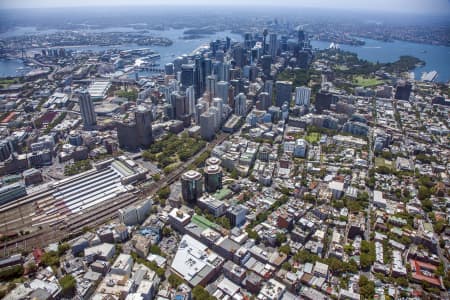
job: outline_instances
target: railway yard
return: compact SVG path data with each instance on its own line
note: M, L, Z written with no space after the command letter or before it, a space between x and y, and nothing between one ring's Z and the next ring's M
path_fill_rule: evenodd
M97 164L93 170L78 174L47 185L41 189L6 205L0 206L0 233L5 237L0 243L0 257L5 257L19 251L29 251L37 247L44 247L51 243L67 239L82 233L83 229L93 227L117 218L118 210L136 203L144 198L152 195L161 188L176 181L189 167L195 160L199 156L227 138L229 134L221 134L215 141L207 146L177 169L163 177L160 181L152 183L142 188L138 188L134 184L145 179L147 171L126 157L108 160Z
M50 184L44 189L24 197L12 203L0 207L0 223L1 233L6 236L6 240L1 245L1 256L8 255L9 251L26 250L44 246L51 242L58 241L79 232L84 228L96 225L116 217L118 209L125 207L133 203L138 199L135 187L130 183L145 178L145 170L137 168L133 170L126 163L119 160L110 160L96 165L95 169Z

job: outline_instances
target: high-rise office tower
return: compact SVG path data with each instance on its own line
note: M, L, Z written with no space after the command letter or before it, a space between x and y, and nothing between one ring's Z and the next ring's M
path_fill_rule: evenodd
M225 61L226 62L221 62L217 63L214 67L215 70L218 70L214 73L217 75L216 78L217 81L229 81L230 79L230 73L231 65L229 62Z
M215 56L216 52L217 51L219 46L217 42L215 41L211 41L210 44L210 49L212 53L213 56Z
M263 55L267 54L267 48L266 39L268 34L268 30L266 29L264 29L263 34Z
M228 103L229 87L229 86L228 82L223 81L219 81L216 85L216 95L217 97L222 99L224 103Z
M305 69L309 68L309 66L312 60L312 53L308 50L300 50L297 56L297 63L298 67Z
M262 69L265 76L268 77L270 76L271 69L272 57L269 55L265 55L261 57L262 63Z
M235 79L231 80L230 81L230 85L234 88L234 92L233 96L237 96L241 91L241 85L239 80Z
M296 87L295 102L296 105L303 105L307 106L311 103L310 102L311 89L307 87Z
M242 69L242 74L243 78L249 79L250 75L250 70L251 66L249 65L245 65Z
M281 108L284 102L286 102L290 105L292 97L292 82L288 81L277 81L276 84L276 106Z
M207 77L206 84L206 89L209 93L210 97L212 98L216 96L216 80L214 75L210 75Z
M167 103L172 104L171 101L171 96L172 92L176 91L178 86L178 81L176 80L171 80L169 84L165 86L161 87L161 92L163 93Z
M216 80L219 81L224 80L222 79L223 73L223 63L225 62L215 61L213 64L212 69L212 73L216 76Z
M215 114L211 111L207 110L207 111L201 114L200 117L200 133L202 138L206 140L212 140L215 134Z
M150 108L142 105L138 105L136 109L135 114L135 120L137 133L139 141L142 146L146 147L150 146L153 140L152 131L152 122L153 118L152 113Z
M255 47L251 49L251 57L250 55L251 60L250 63L252 64L256 64L260 58L260 49L259 47Z
M282 52L289 50L288 49L288 38L287 36L283 36L281 37L280 48Z
M13 148L10 141L9 141L5 139L4 140L0 140L0 161L3 161L8 159L13 151Z
M231 65L228 61L224 61L221 68L219 75L220 73L220 80L228 82L230 79L230 73Z
M268 93L266 92L261 92L258 96L258 97L260 104L260 109L265 110L267 110L272 104L272 100Z
M264 84L264 92L266 92L270 95L269 96L271 100L273 96L273 84L274 84L273 80L266 80Z
M165 74L168 75L174 75L174 64L172 63L167 63L165 66Z
M121 122L117 123L117 132L119 144L120 147L125 149L134 150L139 147L146 148L150 146L153 140L152 131L152 114L151 109L140 104L136 109L135 114L135 118L130 122Z
M203 103L199 103L195 105L195 122L198 126L200 123L200 118L201 114L203 114L206 110L206 108L204 104Z
M196 104L195 91L193 86L191 86L186 89L187 103L187 113L192 114L190 115L195 116L196 112L195 106Z
M222 179L223 175L222 168L218 165L206 165L204 169L204 180L205 190L209 193L213 193L222 188Z
M202 175L198 172L194 170L191 170L184 173L181 177L182 194L183 200L189 203L194 204L202 196L203 190L203 184Z
M272 58L275 58L277 54L278 47L277 36L275 33L271 33L269 36L269 44L270 54Z
M182 57L178 57L173 61L174 69L174 73L180 72L181 71L181 67L183 63L183 59Z
M305 34L303 30L299 30L297 33L299 47L300 46L302 49L305 41Z
M181 65L181 77L180 79L183 90L190 86L195 86L195 79L194 81L195 73L195 65L193 64L185 64Z
M201 61L202 70L202 74L203 78L208 78L206 77L212 74L212 62L210 58L203 58Z
M199 55L194 58L195 65L194 72L194 86L196 94L197 98L198 97L204 93L205 89L205 82L207 74L207 69L204 56L199 56Z
M247 112L247 103L246 105L247 98L245 94L243 93L239 93L235 98L235 114L239 115L240 116L245 116Z
M77 97L78 95L81 117L82 115L83 124L85 128L90 128L95 125L96 125L96 116L93 102L87 90L81 89L76 92Z
M246 49L250 49L252 46L252 34L248 32L244 34L244 45Z
M215 59L220 62L223 62L224 60L225 54L223 50L218 50L215 55Z
M165 117L166 118L169 120L171 120L175 118L174 115L174 111L173 106L169 103L167 103L163 105L163 109Z
M246 63L245 50L243 47L239 46L232 48L232 56L237 66L242 68Z
M220 128L221 124L221 118L220 113L218 108L214 106L211 106L208 111L214 116L214 123L213 121L214 127L214 132L215 132Z
M250 65L249 73L249 77L248 77L250 82L256 82L256 81L258 74L259 71L257 67L253 65L251 67Z
M174 114L176 119L181 120L182 120L184 116L188 113L188 104L187 97L185 92L179 92L177 91L172 93L171 98L172 96L172 105L174 109Z
M321 91L316 94L316 100L314 104L316 109L318 113L322 113L323 109L324 110L330 109L332 103L333 105L336 101L335 97L330 93Z
M213 98L212 102L212 106L217 108L218 109L219 119L219 128L222 123L223 119L223 99L221 98L215 97L217 98Z
M397 83L394 99L409 101L410 96L412 88L412 86L410 83L403 81L401 81Z

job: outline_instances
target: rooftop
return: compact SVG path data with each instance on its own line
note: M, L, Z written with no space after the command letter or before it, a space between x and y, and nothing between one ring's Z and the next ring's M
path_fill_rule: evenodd
M209 247L187 235L184 235L181 241L177 252L172 263L171 268L186 281L193 285L202 279L197 277L203 277L207 275L215 268L225 260L207 248Z

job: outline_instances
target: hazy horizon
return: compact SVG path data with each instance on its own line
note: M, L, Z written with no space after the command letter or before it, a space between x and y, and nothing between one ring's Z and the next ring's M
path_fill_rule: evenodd
M381 0L370 2L366 1L348 0L335 1L331 0L304 0L300 1L290 0L280 0L275 3L271 0L252 0L244 1L230 0L226 2L213 2L205 0L193 0L188 3L180 0L153 0L149 1L141 0L117 0L113 1L103 0L43 0L38 2L31 0L17 0L13 1L2 1L0 4L0 9L23 9L46 8L65 8L74 7L81 8L104 7L177 7L197 6L210 7L252 7L256 8L267 7L292 7L316 9L376 12L423 15L450 15L450 0L433 0L429 1L415 0Z

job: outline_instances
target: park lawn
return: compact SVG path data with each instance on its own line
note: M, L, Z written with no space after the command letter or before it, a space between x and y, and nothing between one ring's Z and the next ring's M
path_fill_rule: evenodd
M316 132L312 132L308 134L305 138L307 142L312 143L317 143L320 139L321 136L320 133Z
M3 88L8 88L9 85L14 84L19 82L15 79L9 79L3 78L5 79L0 79L0 87Z
M392 168L392 162L385 159L381 157L376 157L375 160L375 167L380 167L384 166L388 168Z
M180 167L183 164L180 162L174 162L163 168L163 172L166 174L167 174Z
M380 85L384 83L382 80L377 79L373 77L367 78L362 77L364 76L354 76L353 79L353 83L358 86L366 87L370 87Z

